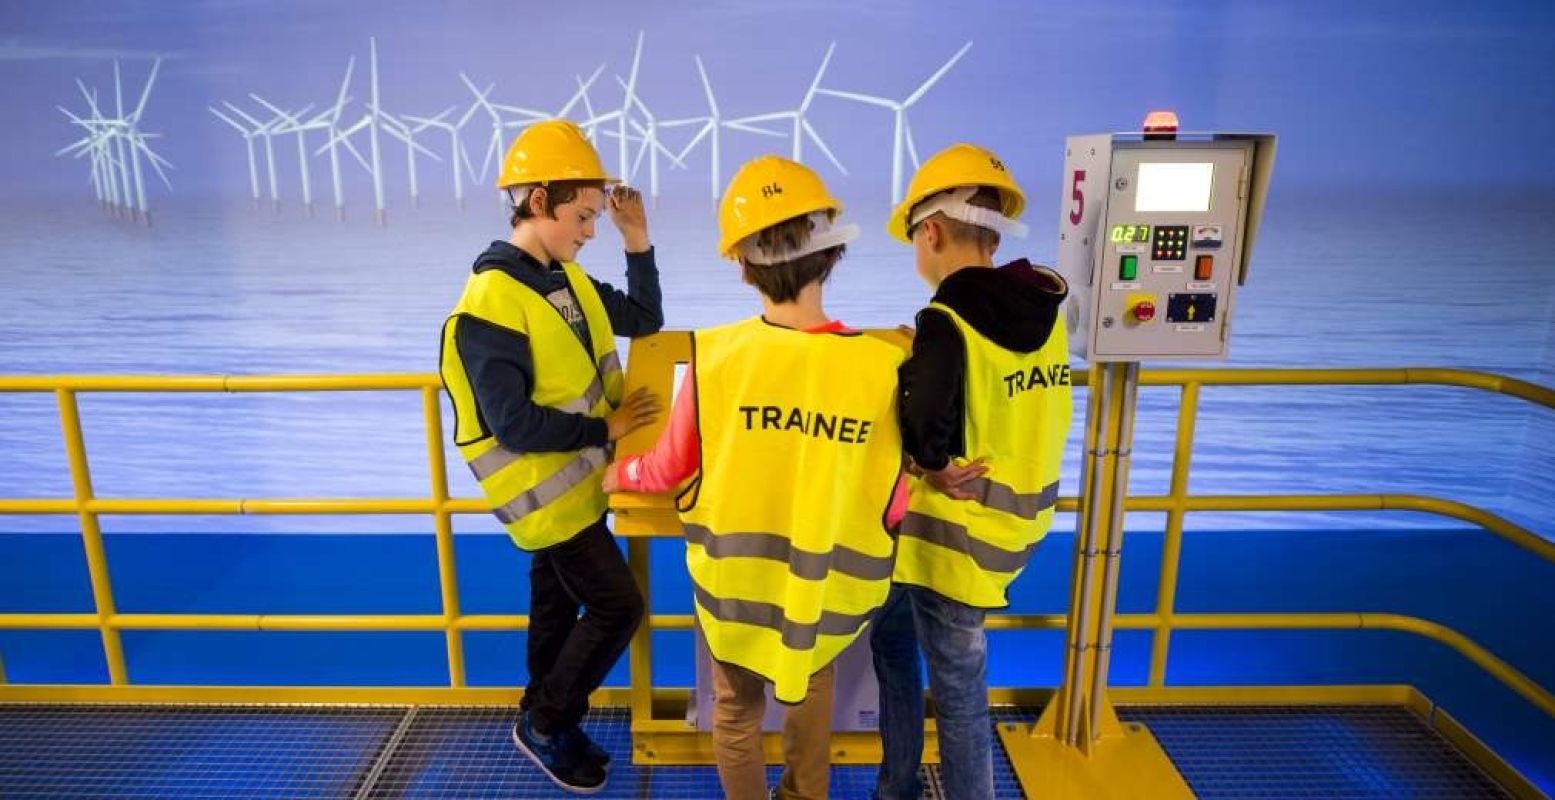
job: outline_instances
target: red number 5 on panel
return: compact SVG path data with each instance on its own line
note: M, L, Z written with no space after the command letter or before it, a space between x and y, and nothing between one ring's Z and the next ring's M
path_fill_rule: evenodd
M1081 186L1086 176L1086 170L1074 170L1071 196L1075 202L1074 208L1070 211L1069 218L1072 225L1078 226L1081 222L1084 212L1084 199Z

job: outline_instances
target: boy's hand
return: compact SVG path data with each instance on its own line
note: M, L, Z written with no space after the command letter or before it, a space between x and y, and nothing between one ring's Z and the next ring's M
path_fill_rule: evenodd
M623 184L617 184L607 194L607 206L612 221L622 235L626 250L635 253L647 251L650 246L646 213L640 192Z
M645 387L640 387L625 399L620 406L606 418L609 441L617 441L636 429L652 423L656 420L660 410L659 399Z
M606 466L602 483L602 491L608 494L620 491L620 484L618 478L618 462L611 462Z
M974 496L960 489L963 484L986 474L988 470L983 458L980 458L965 465L957 465L953 460L940 470L934 471L922 469L923 479L936 489L954 499L961 500L974 500Z

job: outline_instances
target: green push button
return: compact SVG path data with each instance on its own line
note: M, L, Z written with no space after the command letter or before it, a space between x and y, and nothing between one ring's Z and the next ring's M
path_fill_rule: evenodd
M1137 279L1138 273L1138 255L1123 255L1120 260L1119 275L1119 279L1125 281L1132 281Z

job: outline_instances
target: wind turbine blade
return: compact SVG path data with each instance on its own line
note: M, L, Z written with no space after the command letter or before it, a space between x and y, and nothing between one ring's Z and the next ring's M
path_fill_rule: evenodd
M833 41L829 45L815 76L803 99L799 109L801 113L808 108L818 90L837 44Z
M250 132L240 124L224 114L219 110L213 107L207 108L217 117L239 131L247 137Z
M902 107L909 107L915 103L961 59L972 46L972 42L968 41L937 71L902 103Z
M893 101L887 99L850 92L827 89L818 89L817 94L869 104L892 109L894 109L899 105Z
M654 139L653 144L655 149L669 160L674 167L681 169L685 169L685 165L678 155L670 151L661 143Z
M348 139L341 138L340 143L352 155L365 171L371 173L372 169L370 164Z
M269 124L262 124L255 118L251 116L229 101L223 101L224 106L250 124L254 129L255 133L264 132Z
M472 103L466 111L454 125L455 130L461 129L473 116L480 108L479 103Z
M136 141L136 146L148 156L148 161L167 189L171 192L172 188L171 183L164 171L161 165L166 163L170 169L172 165L163 159L142 142Z
M914 168L917 169L920 165L917 149L912 134L910 123L906 118L904 113L903 121L903 125L907 149Z
M755 134L778 138L788 138L788 134L783 132L773 131L758 127L736 122L723 122L723 126L729 128Z
M711 133L717 124L712 120L708 119L702 128L682 149L678 156L680 159L684 160L691 150Z
M101 114L98 108L94 94L88 90L84 83L78 78L75 82L88 105L94 119L101 119Z
M728 121L728 124L746 124L784 119L792 119L796 114L796 112L788 111L783 111L744 117L739 118Z
M710 117L695 117L691 118L657 121L657 127L661 129L683 127L689 125L706 125Z
M577 78L580 86L580 94L584 109L587 118L593 118L595 115L595 111L592 105L587 89L583 84L580 77Z
M716 118L719 116L719 112L707 72L699 55L695 55L694 58L704 90L711 114Z
M277 107L257 94L251 92L249 95L252 100L261 105L279 117L283 118L294 125L297 124L298 118L301 114L293 115Z
M649 138L643 138L640 145L636 156L632 164L627 181L633 180L638 173L644 157L648 152L652 143Z
M461 71L460 78L475 96L477 103L486 109L491 116L495 119L499 118L496 112L487 100L487 94L494 88L494 84L489 84L487 88L484 92L478 89L465 73Z
M588 91L601 75L606 67L606 63L601 63L586 81L579 78L579 88L555 116L559 118L565 118L573 109L579 103L583 100Z
M332 122L338 120L343 110L344 105L347 101L347 96L354 68L354 56L351 56L348 60L346 71L339 90L337 94L337 100L333 107L333 111Z
M158 74L160 64L162 59L159 56L154 62L141 96L134 112L130 115L130 119L138 121L146 105L154 83Z
M833 153L808 120L802 120L801 124L803 131L831 162L842 175L848 175L847 170Z
M115 59L114 64L116 115L119 119L124 119L122 84L120 77L120 67L119 62Z
M637 38L630 75L629 79L626 86L626 91L628 100L632 97L635 91L635 86L638 75L640 61L644 44L645 35L645 31L640 30Z

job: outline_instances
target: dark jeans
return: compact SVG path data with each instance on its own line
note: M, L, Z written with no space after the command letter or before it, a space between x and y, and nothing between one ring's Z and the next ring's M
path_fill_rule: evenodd
M992 733L987 700L985 610L964 605L922 587L894 584L872 627L871 643L880 692L880 724L883 758L877 781L876 797L882 800L917 800L923 788L917 774L924 745L924 699L920 647L927 657L930 685L936 703L941 775L948 800L982 800L992 797Z
M544 735L556 734L576 726L588 709L588 695L600 686L629 643L644 614L644 601L613 536L602 518L568 541L533 553L530 574L531 596L527 662L530 678L520 708L531 714L536 731Z

